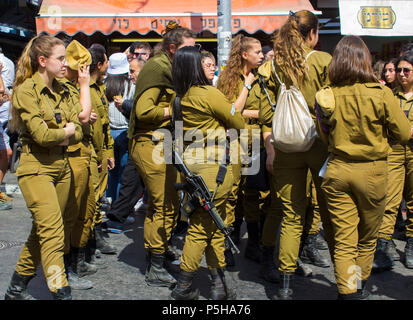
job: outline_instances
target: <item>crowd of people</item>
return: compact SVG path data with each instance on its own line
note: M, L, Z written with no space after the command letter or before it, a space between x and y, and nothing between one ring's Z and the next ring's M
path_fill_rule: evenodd
M134 221L133 214L139 206L145 210L143 245L147 253L146 283L150 286L170 288L173 300L197 300L200 291L192 285L204 255L210 277L210 300L237 299L237 284L228 268L236 264L230 242L240 244L241 226L245 221L248 237L244 256L257 263L263 279L280 287L272 299L285 300L294 299L294 276L308 272L306 264L329 268L330 262L318 250L328 250L334 269L339 300L363 300L371 297L366 285L372 271L390 270L398 258L392 239L402 200L407 208L405 257L407 268L413 268L413 180L412 160L413 50L407 45L400 56L373 66L371 54L361 37L343 36L332 55L314 49L318 42L319 21L312 12L304 10L290 13L287 22L274 34L273 47L263 46L258 39L240 34L234 37L230 54L224 69L218 74L214 55L196 46L196 33L173 22L169 23L159 44L154 49L149 43L135 42L125 51L108 56L103 45L94 44L87 49L76 40L67 43L48 35L38 35L27 44L18 62L15 80L0 85L11 91L5 128L17 136L22 145L20 160L16 173L21 191L33 218L33 227L20 256L5 296L9 300L33 299L26 288L41 263L48 287L54 299L71 299L71 290L89 290L94 284L86 277L106 266L101 254L116 254L117 250L104 235L104 231L122 232L124 225ZM166 161L170 140L159 132L173 132L178 120L191 139L182 143L189 171L204 180L218 213L231 232L229 238L200 206L195 206L188 217L181 209L187 196L175 187L184 179L173 162ZM278 136L273 129L288 126L275 110L285 106L283 95L302 100L313 134L304 136L307 147L287 146L287 139ZM223 132L223 141L229 140L229 130L246 131L249 137L245 152L250 156L254 153L253 133L259 131L259 171L251 176L243 171L251 165L241 161L241 137L225 145L207 143L212 132ZM170 243L177 230L186 234L181 256ZM7 166L10 155L10 143L3 138L5 145L0 158ZM231 153L231 162L225 161L226 175L220 176L223 163L219 151ZM167 265L178 260L181 272L174 277ZM299 128L301 114L297 114L297 126L289 129L292 137ZM0 181L8 168L0 165ZM1 205L11 201L0 194ZM275 255L278 238L280 251Z

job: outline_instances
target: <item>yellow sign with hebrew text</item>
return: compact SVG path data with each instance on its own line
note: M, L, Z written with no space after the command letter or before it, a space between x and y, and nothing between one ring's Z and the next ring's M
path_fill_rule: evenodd
M365 7L360 7L358 14L358 20L362 27L362 28L385 29L392 29L396 21L396 15L391 6L386 7L384 6L367 6Z

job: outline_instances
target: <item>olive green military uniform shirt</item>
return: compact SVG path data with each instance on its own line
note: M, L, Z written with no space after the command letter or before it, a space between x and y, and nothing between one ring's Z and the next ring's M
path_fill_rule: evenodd
M397 98L400 108L404 113L408 119L411 125L413 126L413 96L408 99L407 99L405 95L402 91L398 90L396 90L395 97Z
M69 138L69 146L78 143L83 137L82 131L77 112L72 106L72 100L70 96L69 89L64 85L56 80L53 81L53 92L48 88L38 72L36 72L33 76L25 80L17 89L13 97L13 104L21 118L22 122L21 135L20 135L23 145L28 145L35 146L39 151L43 148L52 148L57 146L65 140L65 133L64 128L67 122L71 122L75 124L75 134Z
M329 84L328 73L328 67L332 58L330 54L320 51L315 51L310 54L310 52L314 50L304 45L305 52L305 56L308 56L306 63L308 67L308 70L299 89L302 93L307 103L310 112L314 121L316 120L314 104L315 106L315 93L325 86ZM280 87L278 82L272 69L272 59L261 66L260 67L258 72L262 75L267 84L269 94L274 97L273 103L276 103L276 101ZM263 125L263 132L272 132L272 124L273 112L271 106L266 97L263 96L261 100L262 102L262 108L260 108L260 113L259 118ZM276 71L281 81L286 85L287 89L292 85L292 81L283 73L279 67L275 64Z
M390 89L380 83L358 83L337 87L327 87L316 93L317 109L320 118L317 122L317 130L319 135L328 146L329 152L350 160L374 160L385 159L392 151L388 141L389 136L403 144L407 143L411 136L411 125L401 110L398 102Z
M207 85L203 85L201 86L193 86L188 91L181 99L182 111L182 115L184 120L183 127L184 131L192 129L199 129L203 136L202 140L206 145L208 132L214 130L234 128L238 130L244 128L245 124L244 120L240 112L236 110L232 103L217 89L215 87Z
M80 94L78 85L70 81L67 78L59 79L60 83L61 82L69 89L72 102L72 107L76 110L77 114L81 113L83 108L80 103ZM92 143L93 130L92 126L88 123L89 124L82 124L83 142L87 145L91 145ZM82 142L68 147L68 152L73 152L77 150L82 147Z
M113 139L110 133L109 118L108 112L109 108L109 104L107 99L105 95L105 87L96 83L95 81L91 80L90 85L90 91L92 104L92 108L99 117L93 125L93 136L92 140L94 149L97 156L98 161L101 162L103 158L103 150L107 150L109 159L114 157L113 144Z
M131 112L130 123L128 134L129 139L138 136L144 139L152 139L153 132L160 128L170 127L170 119L164 119L164 108L169 107L171 112L171 102L174 97L171 72L172 64L170 59L164 52L159 52L145 64L138 77L136 84L134 103L134 107Z

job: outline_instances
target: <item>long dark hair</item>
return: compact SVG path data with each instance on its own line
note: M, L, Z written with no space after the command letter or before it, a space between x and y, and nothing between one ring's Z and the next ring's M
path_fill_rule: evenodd
M96 43L95 43L88 49L90 53L92 58L92 62L90 66L90 74L92 74L97 70L97 66L99 62L102 64L104 63L106 59L105 60L106 51L103 45Z
M396 70L397 66L398 59L396 58L392 58L388 60L384 63L384 64L381 77L384 81L385 79L385 69L388 64L393 64L394 66L394 70ZM393 83L387 83L386 81L386 86L393 88L397 85L398 81L397 78L397 74Z
M122 96L124 95L126 83L129 81L129 77L128 73L124 73L126 74L112 75L114 74L108 74L106 80L105 79L106 89L106 97L108 98L109 102L112 102L114 96ZM130 86L128 86L128 90L130 90Z
M403 55L398 58L396 64L395 63L396 70L398 66L401 61L405 61L413 65L413 51L411 52L407 52L407 53Z
M379 82L373 72L371 55L368 48L362 39L357 36L345 36L340 40L335 49L333 55L329 68L328 74L332 85L341 85L358 83Z
M180 100L192 86L201 85L209 85L208 79L206 77L201 61L201 54L197 48L190 46L186 46L181 48L175 53L172 64L172 78L174 89L177 95L177 100L174 104L174 110L177 120L182 118L180 113L175 111L175 103L180 103Z

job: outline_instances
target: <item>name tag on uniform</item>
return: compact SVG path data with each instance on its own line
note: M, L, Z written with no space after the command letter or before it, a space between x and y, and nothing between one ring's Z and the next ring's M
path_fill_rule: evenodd
M103 105L106 105L106 99L103 97L101 97L101 102L102 100Z

